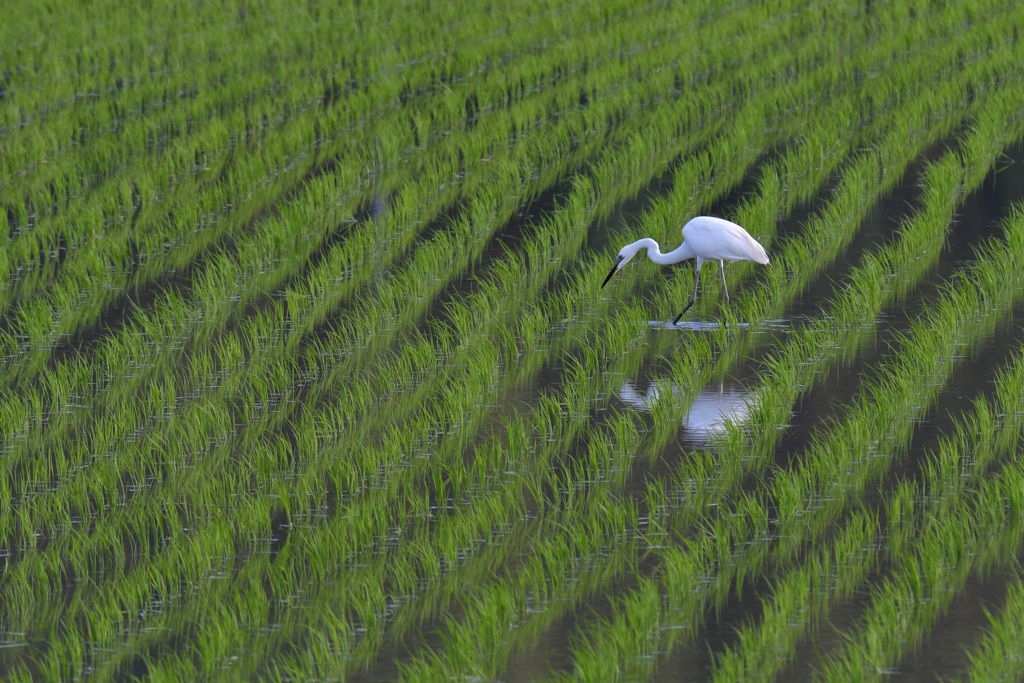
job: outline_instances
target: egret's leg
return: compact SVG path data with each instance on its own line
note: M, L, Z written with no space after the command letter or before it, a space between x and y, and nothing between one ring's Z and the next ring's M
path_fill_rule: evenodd
M698 293L699 277L700 270L703 262L701 259L698 259L695 269L694 284L694 289L687 305L679 315L674 319L673 324L677 324L679 320L695 302Z
M728 304L730 301L730 299L726 283L726 280L724 272L724 261L719 259L719 270L720 272L725 300Z

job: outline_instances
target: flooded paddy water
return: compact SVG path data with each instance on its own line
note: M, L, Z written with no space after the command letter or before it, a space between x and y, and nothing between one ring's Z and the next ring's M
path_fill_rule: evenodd
M60 19L22 7L0 25L0 392L0 675L6 680L812 680L1021 678L1024 635L1024 474L1019 451L1024 419L1024 134L1022 12L1008 3L971 1L940 8L901 1L853 7L826 2L518 5L514 7L377 5L167 4L123 12L111 2ZM693 289L693 263L657 267L640 254L602 289L617 249L646 235L672 249L687 219L707 213L739 222L768 250L769 264L730 263L725 303L717 263L703 268L700 299L677 321Z

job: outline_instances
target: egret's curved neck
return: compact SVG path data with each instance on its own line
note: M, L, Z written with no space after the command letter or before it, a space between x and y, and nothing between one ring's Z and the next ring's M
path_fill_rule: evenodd
M657 264L664 265L673 264L697 256L686 242L685 242L675 249L667 253L662 253L657 242L650 238L644 238L629 245L635 252L641 249L647 249L647 254L651 261Z

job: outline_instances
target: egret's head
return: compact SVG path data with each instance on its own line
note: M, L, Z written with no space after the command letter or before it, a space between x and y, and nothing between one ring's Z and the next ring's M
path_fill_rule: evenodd
M603 288L618 270L620 270L641 248L646 248L647 244L633 243L622 248L618 254L616 260L601 286ZM639 241L643 242L644 240Z

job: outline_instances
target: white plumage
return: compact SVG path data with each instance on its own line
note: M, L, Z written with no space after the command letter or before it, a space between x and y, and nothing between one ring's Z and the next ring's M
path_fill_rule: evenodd
M716 217L699 216L690 220L682 229L684 241L680 246L668 253L662 255L658 243L650 238L643 238L622 248L614 265L602 284L602 288L639 250L646 249L648 257L655 263L666 265L696 258L694 290L686 307L673 322L677 322L696 300L699 282L700 270L705 261L718 261L720 269L725 300L730 301L724 274L724 261L745 260L767 265L769 260L764 248L736 223Z

